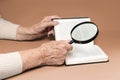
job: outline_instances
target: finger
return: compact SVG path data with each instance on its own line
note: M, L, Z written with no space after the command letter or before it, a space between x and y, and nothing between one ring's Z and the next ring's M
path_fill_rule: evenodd
M67 42L69 41L62 41L65 46L67 49L69 51L73 49L73 46L72 45Z
M47 17L51 20L55 18L61 18L59 16L55 15Z
M51 33L54 37L55 35L55 34L54 30L55 29L51 30Z
M53 27L59 23L55 21L49 21L51 22L47 22L42 25L46 27L46 28Z
M61 17L55 15L53 16L47 16L42 20L46 22L50 21L55 18L59 18Z
M52 31L51 29L48 33L48 36L52 35L53 37L55 35L54 32L53 28Z

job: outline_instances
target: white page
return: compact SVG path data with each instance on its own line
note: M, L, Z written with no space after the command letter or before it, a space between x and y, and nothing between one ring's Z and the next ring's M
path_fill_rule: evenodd
M78 24L86 21L90 21L90 18L86 18L88 17L84 18L78 18L68 19L70 18L66 19L56 19L53 21L58 21L59 23L60 24L56 25L54 29L55 29L55 39L58 40L71 40L71 38L70 33L73 27ZM87 44L92 44L93 46L94 42L94 41L91 42ZM87 45L85 44L78 44L81 45Z
M86 46L80 46L76 45L78 46L74 46L73 50L71 50L73 51L69 53L66 59L66 63L67 65L76 64L85 63L96 62L107 61L108 59L108 57L101 48L96 45Z

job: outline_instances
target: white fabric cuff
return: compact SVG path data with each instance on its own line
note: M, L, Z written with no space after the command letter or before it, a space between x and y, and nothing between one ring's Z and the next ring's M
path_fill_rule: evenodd
M23 66L21 57L19 53L20 52L11 52L13 53L1 54L0 55L0 80L14 75L18 74L22 72L22 68Z
M16 33L17 29L19 26L19 25L12 23L2 18L0 18L0 38L3 39L11 39L16 40Z

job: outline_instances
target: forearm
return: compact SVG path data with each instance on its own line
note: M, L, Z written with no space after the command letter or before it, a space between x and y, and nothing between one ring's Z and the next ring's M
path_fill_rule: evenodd
M19 51L20 54L22 59L23 65L23 69L22 67L23 71L24 71L28 69L30 69L44 64L44 61L42 57L43 55L39 52L38 51L37 49L36 51L36 47L35 49L31 49L22 51Z
M44 62L41 54L40 53L39 51L38 53L36 49L28 49L30 50L26 50L17 52L8 53L4 54L0 54L0 79L2 79L10 77L18 74L26 70L39 66L43 64Z
M16 40L32 40L40 37L44 35L42 34L38 33L40 34L35 34L34 31L35 30L31 27L25 27L22 26L18 27L18 28L16 32Z
M38 66L47 65L59 65L63 64L65 59L67 55L67 52L72 49L72 46L65 41L51 41L53 42L49 42L45 44L43 44L39 47L33 49L25 50L17 52L10 53L6 54L0 54L0 79L2 79L18 74L24 71Z
M34 32L34 28L28 27L24 27L17 24L15 24L0 17L0 39L4 39L17 40L32 40L37 38L43 35L41 34L38 35L33 33L36 33Z
M58 24L59 23L51 20L54 18L59 18L56 16L50 16L45 18L42 20L42 21L36 24L31 26L32 27L23 27L21 26L8 21L2 18L0 18L0 39L4 39L19 40L33 40L37 38L41 38L43 36L47 34L52 34L53 32L53 26L54 26Z

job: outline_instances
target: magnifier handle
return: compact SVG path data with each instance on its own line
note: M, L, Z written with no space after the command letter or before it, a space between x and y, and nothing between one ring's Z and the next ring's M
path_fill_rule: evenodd
M68 43L71 44L73 43L73 40L72 40Z

